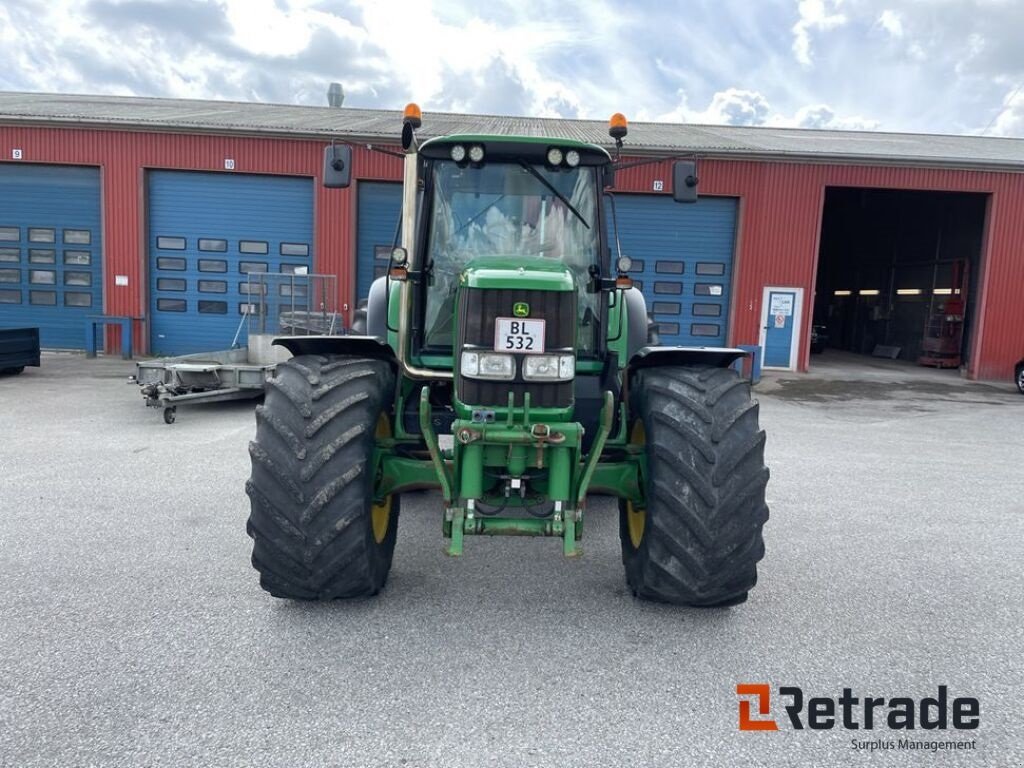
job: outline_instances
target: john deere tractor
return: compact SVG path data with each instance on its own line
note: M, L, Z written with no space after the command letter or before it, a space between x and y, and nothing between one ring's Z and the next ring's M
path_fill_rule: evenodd
M458 134L419 141L420 110L409 105L403 126L404 186L401 227L386 275L376 280L368 297L365 335L288 337L276 340L295 356L278 367L257 417L250 481L252 558L263 588L278 597L312 601L374 595L384 586L391 565L403 492L437 488L442 502L439 517L448 555L459 556L473 536L532 536L558 539L565 556L579 555L588 495L610 495L618 498L621 547L628 586L640 598L697 606L722 606L743 602L756 581L756 565L763 555L762 527L768 517L763 434L747 382L730 366L745 354L738 349L658 346L652 337L644 298L628 277L629 259L618 253L613 199L616 159L601 146L565 138ZM324 184L344 188L351 180L352 148L335 143L325 149ZM695 161L673 161L673 196L680 204L697 201ZM610 123L618 157L627 122L617 114Z

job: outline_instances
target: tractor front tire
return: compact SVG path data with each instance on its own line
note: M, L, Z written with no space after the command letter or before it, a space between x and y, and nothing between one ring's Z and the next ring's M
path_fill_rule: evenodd
M257 431L250 448L252 475L245 488L252 504L247 529L254 542L252 562L259 574L261 587L276 597L304 600L324 600L375 595L384 585L391 565L399 512L398 495L374 505L374 452L377 435L390 435L389 412L394 392L394 375L387 362L348 356L306 356L298 356L277 366L275 377L268 382L265 403L256 409Z
M638 598L691 606L727 606L744 602L757 580L756 564L764 555L762 528L769 515L765 495L769 472L764 463L765 434L758 427L758 404L751 398L750 385L731 368L675 366L639 370L631 388L631 442L644 445L646 463L644 504L620 501L620 536L628 585Z

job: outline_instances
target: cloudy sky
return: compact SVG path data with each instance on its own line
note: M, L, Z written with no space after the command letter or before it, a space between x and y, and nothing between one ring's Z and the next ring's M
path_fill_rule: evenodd
M323 105L329 81L343 82L347 106L397 108L414 99L427 110L601 118L622 110L630 119L1024 136L1024 3L1014 0L564 0L407 0L1 0L0 5L0 90L186 97Z

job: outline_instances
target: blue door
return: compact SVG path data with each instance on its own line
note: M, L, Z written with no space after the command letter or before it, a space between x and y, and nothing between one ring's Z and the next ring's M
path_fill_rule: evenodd
M45 347L78 349L84 346L86 317L92 314L102 314L102 273L100 175L97 168L0 163L0 327L39 327L41 345Z
M617 224L622 253L632 259L631 275L644 294L648 310L659 324L661 341L665 345L700 346L720 346L726 343L733 264L737 209L737 199L724 197L703 197L695 204L679 204L667 195L618 194L615 198ZM610 206L606 206L613 262L615 258L615 244L610 215Z
M249 301L247 275L251 272L313 272L313 182L310 178L168 171L152 171L148 177L151 351L157 355L176 355L230 348L237 332L241 343L245 343L244 315L259 305ZM282 283L277 290L289 288Z
M797 294L795 290L782 289L767 291L767 308L763 362L763 366L785 368L790 368L797 308Z
M357 301L367 297L373 280L386 272L401 212L402 196L402 185L393 183L361 182L358 186L357 216Z

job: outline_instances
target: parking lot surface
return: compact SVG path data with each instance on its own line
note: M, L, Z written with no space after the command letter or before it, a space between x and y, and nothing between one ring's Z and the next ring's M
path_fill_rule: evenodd
M389 586L376 600L296 605L263 594L248 561L247 443L255 431L251 402L183 408L169 427L126 381L131 363L49 353L40 368L0 380L0 766L667 766L1022 765L1024 731L1020 716L1024 531L1024 399L1006 388L949 381L902 387L899 371L870 386L846 380L842 364L828 377L775 376L759 386L762 423L768 434L770 518L759 584L746 604L726 610L694 610L637 602L625 589L613 501L591 500L582 559L564 560L556 540L468 538L463 559L443 555L438 496L422 492L405 498ZM982 727L973 732L792 730L778 709L779 732L738 732L736 684L744 682L799 686L809 696L931 696L944 684L951 695L979 698ZM975 750L940 753L854 750L850 739L976 739Z

